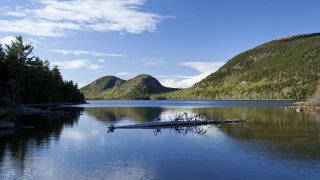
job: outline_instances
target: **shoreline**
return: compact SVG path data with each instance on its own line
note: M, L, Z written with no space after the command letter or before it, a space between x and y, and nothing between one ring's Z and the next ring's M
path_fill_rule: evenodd
M52 111L52 109L67 105L71 105L88 104L86 101L85 102L77 103L50 103L30 104L24 104L17 107L12 108L8 107L4 107L0 108L0 115L3 116L7 115L11 113L13 114L26 115L34 115L53 116L66 116L69 114L68 113L60 111Z
M281 108L288 109L293 109L297 111L295 112L305 112L316 111L320 111L320 106L313 105L310 101L298 101L293 103L289 106L283 107Z
M91 104L86 101L92 101L90 100L92 99L87 99L83 102L77 103L50 103L28 104L24 104L14 108L6 107L0 107L0 116L4 116L10 114L10 113L14 114L25 115L32 115L55 116L66 116L67 113L60 111L52 111L52 109L58 108L62 106L76 105L85 104ZM116 100L108 99L94 99L96 100L92 100L93 101L97 100L98 101L104 100L109 101L173 101L228 101L295 101L288 106L284 106L280 108L287 109L293 109L297 111L297 112L310 111L320 111L320 106L316 106L314 105L309 101L304 100L282 99L222 99L200 100L180 100L182 99L177 100L173 99L157 100L140 100L120 99Z
M86 99L86 101L291 101L300 102L305 100L287 99Z

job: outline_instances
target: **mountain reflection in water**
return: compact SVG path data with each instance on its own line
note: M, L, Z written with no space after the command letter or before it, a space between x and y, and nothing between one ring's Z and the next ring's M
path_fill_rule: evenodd
M294 169L286 169L287 162L295 164L298 168L304 167L309 173L320 174L320 112L298 113L293 110L287 110L278 108L214 107L199 107L195 106L185 107L163 107L106 107L64 108L68 112L72 112L73 116L63 117L21 116L17 118L17 126L22 127L33 127L28 129L23 128L11 131L11 133L0 133L0 179L33 178L42 178L41 174L45 171L61 172L61 176L55 175L51 176L57 178L71 177L67 175L74 174L73 178L77 178L77 173L83 177L85 172L88 178L92 177L94 170L89 168L88 165L99 169L100 177L106 177L105 175L112 172L106 170L111 168L122 167L122 162L127 162L127 159L118 159L111 161L113 157L131 158L125 154L139 154L139 159L148 161L154 154L162 154L160 162L166 162L165 158L171 153L178 152L194 156L194 160L203 153L208 153L211 157L207 157L209 166L218 161L220 157L215 157L215 153L223 155L217 144L221 142L226 143L223 151L227 153L224 158L229 157L231 152L236 154L247 153L255 157L262 157L273 160L284 165L280 167L291 173L297 173ZM120 129L111 134L107 133L107 127L111 125L120 125L135 124L153 121L157 119L168 120L176 115L186 112L190 115L206 112L205 120L249 120L244 123L201 126L177 127L166 129L144 129L134 130ZM229 166L235 163L242 164L234 158L232 163L223 160L219 161L222 166ZM170 171L162 166L158 170L160 174L171 174L163 172ZM145 175L154 177L155 172L144 171ZM176 158L179 153L169 157L173 161L182 161ZM110 160L110 165L107 160L102 161L98 158L106 158ZM272 168L263 162L258 161L265 167ZM145 162L147 168L149 163L160 163L151 161ZM209 171L207 175L220 172ZM181 173L184 169L174 169ZM153 155L144 157L144 153ZM174 149L168 150L167 145ZM205 173L200 177L207 177ZM128 160L135 162L133 158ZM41 169L39 164L43 164ZM141 153L134 150L142 151Z
M234 124L228 124L215 126L227 135L233 138L248 143L259 144L268 147L258 150L265 151L271 151L271 153L280 153L291 158L306 159L320 159L320 112L298 113L294 111L277 108L183 108L147 107L123 107L111 108L85 108L85 112L93 116L99 120L107 124L114 124L121 123L122 120L129 119L137 123L154 121L157 117L169 121L169 117L173 117L177 114L187 112L190 114L197 114L203 112L207 114L205 120L232 120L236 119L249 121L244 123ZM171 128L171 132L178 134L184 134L193 133L201 135L205 135L209 126L201 126L197 127L181 127ZM154 128L153 132L156 136L162 133L161 129ZM302 142L305 146L300 146Z

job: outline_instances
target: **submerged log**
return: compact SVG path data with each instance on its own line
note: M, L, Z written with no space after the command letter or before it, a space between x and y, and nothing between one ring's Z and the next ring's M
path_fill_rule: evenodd
M112 132L116 129L158 129L171 128L178 129L176 128L191 127L195 127L205 125L223 124L230 123L234 123L245 122L242 120L204 120L203 117L207 114L205 113L199 113L195 115L188 116L187 112L182 114L176 114L175 118L172 119L170 116L170 121L158 121L162 119L156 117L156 121L143 123L139 124L121 126L117 126L111 125L108 129L108 133Z
M112 132L116 129L145 129L164 128L170 128L180 126L178 127L193 126L197 126L215 124L219 124L236 123L245 122L242 120L197 120L195 121L170 121L154 122L150 122L138 124L121 126L112 126L108 127L109 131Z

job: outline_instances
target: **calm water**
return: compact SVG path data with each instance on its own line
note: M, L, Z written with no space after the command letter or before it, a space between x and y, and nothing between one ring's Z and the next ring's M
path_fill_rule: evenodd
M64 110L72 113L71 117L63 118L55 117L47 118L36 116L25 116L17 117L17 126L22 127L29 126L19 131L0 130L0 179L215 179L320 179L320 114L314 113L298 113L293 110L286 110L278 108L291 102L285 101L90 101L90 104L73 107L65 107ZM112 125L124 125L152 121L159 116L163 121L183 112L194 114L201 112L207 113L207 119L240 119L249 121L238 124L229 124L218 126L205 126L194 128L128 130L122 129L117 129L112 133L107 133L107 126ZM2 117L8 119L13 117Z

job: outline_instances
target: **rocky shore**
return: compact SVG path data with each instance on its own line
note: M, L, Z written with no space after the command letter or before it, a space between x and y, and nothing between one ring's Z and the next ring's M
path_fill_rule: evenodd
M14 108L0 108L0 115L14 114L25 115L34 115L51 116L67 116L71 115L70 113L61 111L55 111L50 108L45 109L37 107L21 106L20 107Z
M18 107L13 108L9 108L5 107L4 108L0 108L0 116L2 115L6 115L11 113L25 115L30 115L35 114L47 116L65 116L70 115L69 113L61 111L56 111L53 109L66 105L72 105L85 104L89 104L85 101L78 103L54 103L30 104L25 104Z
M72 117L76 114L75 113L62 111L58 110L58 109L47 106L47 107L43 106L37 107L19 106L21 107L11 108L0 108L0 137L7 135L14 132L12 129L16 129L18 128L16 122L13 117L17 117L21 115L39 115L45 117L53 118L60 117L69 118L67 117ZM27 126L18 127L20 128L31 128Z
M298 112L305 112L316 111L320 111L320 106L316 106L311 103L312 102L306 101L298 101L300 102L295 102L290 105L291 106L282 107L285 109L295 109L297 113Z

